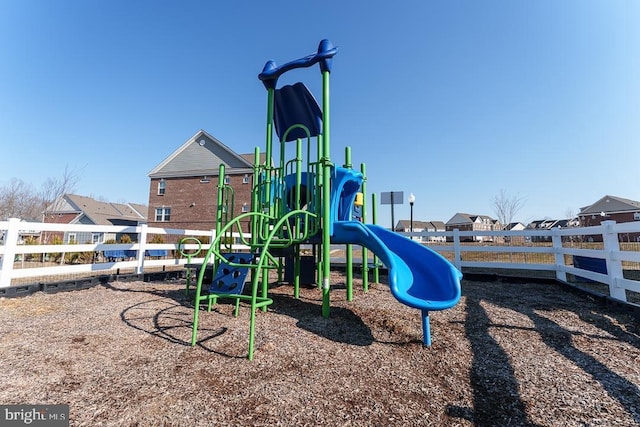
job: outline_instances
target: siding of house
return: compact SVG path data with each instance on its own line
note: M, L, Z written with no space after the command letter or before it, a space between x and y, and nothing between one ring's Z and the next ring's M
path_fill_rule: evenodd
M233 218L251 210L251 189L253 185L253 154L239 155L204 130L200 130L152 170L148 175L150 179L148 211L148 222L149 226L190 229L216 229L217 197L219 181L219 166L225 165L225 176L230 179L227 184L233 188L233 210L224 215L228 218ZM170 208L170 220L156 221L156 211L160 208ZM162 181L164 186L164 194L159 194L159 185ZM241 227L248 231L248 220Z

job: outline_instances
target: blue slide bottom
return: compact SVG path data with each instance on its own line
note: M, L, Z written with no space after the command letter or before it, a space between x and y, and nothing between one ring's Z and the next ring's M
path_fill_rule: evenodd
M403 304L421 310L423 327L423 341L426 346L431 345L429 318L429 311L447 309L456 305L461 297L460 281L463 274L440 254L424 246L401 235L376 225L369 225L354 221L338 221L333 224L332 244L357 244L372 250L387 267L389 287L394 297Z

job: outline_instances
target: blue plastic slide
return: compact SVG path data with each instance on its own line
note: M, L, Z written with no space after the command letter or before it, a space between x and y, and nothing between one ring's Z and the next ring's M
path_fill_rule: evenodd
M421 310L423 325L423 341L426 346L431 346L429 319L429 311L447 309L457 304L461 296L460 281L463 275L450 262L436 252L401 235L376 225L367 225L354 221L335 221L333 225L332 243L341 244L357 244L372 250L388 268L388 282L392 293L398 301L408 306Z

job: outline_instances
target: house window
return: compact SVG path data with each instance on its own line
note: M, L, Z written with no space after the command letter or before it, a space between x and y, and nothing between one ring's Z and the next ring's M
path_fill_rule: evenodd
M71 244L75 244L77 241L77 237L76 233L69 233L68 236L68 243Z
M230 176L225 176L224 180L224 184L229 185L230 183Z
M227 207L226 205L222 205L222 213L227 213Z
M156 208L156 222L166 222L170 221L171 208L167 207L162 207L160 208Z
M200 183L209 183L210 181L209 177L207 176L203 176L203 177L200 181Z
M249 212L249 205L246 203L245 202L242 206L242 212L244 213Z
M164 195L166 190L165 184L166 184L164 179L161 179L158 183L158 195Z
M248 184L249 182L249 175L247 174L245 174L243 178L243 179L242 183L244 184Z
M92 243L94 244L101 243L101 233L92 233L91 240Z

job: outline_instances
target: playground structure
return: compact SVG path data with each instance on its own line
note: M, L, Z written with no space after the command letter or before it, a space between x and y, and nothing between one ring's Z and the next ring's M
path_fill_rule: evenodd
M256 309L265 309L274 301L268 296L269 270L278 269L279 277L283 267L282 254L292 254L294 263L294 296L298 298L300 273L300 245L309 244L319 248L316 254L318 268L317 280L322 290L322 316L330 316L330 244L347 244L347 275L351 274L351 244L363 246L363 264L368 262L366 249L370 249L388 269L388 282L392 293L398 301L421 311L425 346L431 345L429 311L448 309L459 301L461 273L442 256L420 244L379 226L365 224L366 206L363 195L366 191L365 166L359 171L352 169L350 147L345 148L345 166L336 166L330 158L330 73L337 50L328 40L322 40L316 53L279 66L273 61L268 61L258 76L267 90L267 110L265 162L261 164L259 147L255 149L251 211L232 218L234 198L233 188L225 184L225 167L220 165L217 199L216 236L203 259L203 267L212 264L214 273L208 291L204 289L205 268L199 268L195 292L192 345L196 344L200 303L207 303L209 311L218 299L229 298L236 300L236 317L241 299L250 303L250 315L248 359L253 359ZM279 77L291 70L316 65L320 67L322 79L322 109L304 84L297 83L276 88ZM235 238L251 248L249 253L233 253L230 247ZM295 144L294 158L287 158L287 145ZM351 277L347 277L347 299L351 299ZM250 277L250 292L244 292L246 275ZM361 212L358 218L353 217L355 205ZM278 138L279 146L274 143L274 133ZM188 276L187 293L191 281Z

